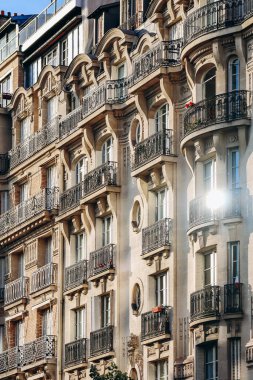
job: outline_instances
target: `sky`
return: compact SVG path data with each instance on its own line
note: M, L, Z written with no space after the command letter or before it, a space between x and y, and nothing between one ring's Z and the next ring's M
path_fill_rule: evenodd
M15 12L19 14L33 14L38 13L44 9L49 3L50 5L50 0L0 0L0 10L4 10L6 12L4 13L11 12L12 14Z

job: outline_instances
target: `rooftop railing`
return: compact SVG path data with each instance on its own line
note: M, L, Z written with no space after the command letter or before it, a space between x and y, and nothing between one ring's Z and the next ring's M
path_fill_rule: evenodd
M16 36L12 39L0 49L0 64L13 54L14 52L18 50L19 46L18 41L18 36Z
M53 188L46 188L37 194L27 200L22 202L0 216L0 234L3 234L16 227L22 223L39 214L44 211L51 211L58 208L59 189L56 187Z
M16 146L9 152L10 160L10 167L11 169L15 167L33 155L40 150L54 141L58 138L58 117L56 117L50 121L40 130L32 134L26 139L22 142Z
M71 1L69 0L52 0L50 4L39 14L26 24L22 30L21 28L20 35L20 45L24 44L26 40L27 40L34 34L44 25L55 15L67 4Z
M240 90L217 95L212 98L203 100L193 105L186 111L184 119L184 129L183 133L184 137L191 133L202 130L209 126L226 122L231 122L236 120L247 119L251 118L251 108L252 100L250 91Z

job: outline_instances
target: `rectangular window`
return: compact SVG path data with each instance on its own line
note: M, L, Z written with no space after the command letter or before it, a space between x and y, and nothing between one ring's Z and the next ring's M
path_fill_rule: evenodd
M234 148L232 149L228 149L227 156L227 174L228 186L230 189L234 189L239 188L240 184L239 167L239 150L238 148Z
M8 75L7 77L3 79L0 83L0 93L2 94L1 105L3 107L7 107L7 106L10 102L11 98L10 94L12 93L11 79L11 75Z
M4 331L4 325L0 325L0 353L4 352L3 351L4 343L4 334L5 336Z
M211 191L213 189L215 189L215 181L216 163L213 159L212 161L205 162L203 166L204 174L203 172L204 185L204 189L205 193L207 193Z
M208 380L218 380L218 367L217 350L217 346L215 345L213 346L207 347L205 350L205 379Z
M239 242L232 242L228 243L228 281L230 284L239 283L240 281L240 255Z
M216 284L216 252L209 252L204 255L204 286L212 286Z
M53 49L43 57L43 66L50 65L54 66L58 66L59 64L59 58L58 51L58 47L56 47Z
M56 167L57 166L53 165L47 168L47 188L52 188L56 186L57 186L57 174Z
M230 339L230 354L231 372L230 379L233 380L240 380L241 378L240 374L241 370L241 342L240 338L232 338L234 339Z
M45 265L51 263L52 261L53 252L52 237L48 237L50 238L45 239Z
M113 142L112 138L109 138L102 146L102 164L106 163L113 160Z
M161 361L156 363L155 366L155 380L167 380L169 379L168 374L168 362L167 360L163 360Z
M167 189L162 189L156 193L156 213L155 217L156 221L158 221L167 217L167 203L168 205L167 198Z
M105 327L110 325L111 321L111 302L110 295L108 294L101 297L101 328Z
M78 340L84 338L85 338L85 308L81 308L76 310L76 339Z
M19 254L18 257L18 278L22 277L24 274L24 257L23 253L21 254Z
M51 309L46 309L42 314L42 336L52 335L52 330L53 314Z
M5 285L5 280L4 282L5 274L5 258L0 258L0 288L3 289Z
M160 306L161 305L166 306L167 304L167 273L163 273L155 277L156 289L156 306Z
M102 245L105 246L111 243L112 227L112 217L110 216L105 218L104 218L102 222Z
M87 258L87 249L86 234L84 233L82 233L75 236L75 244L76 258L76 262L78 262Z
M26 201L28 198L28 183L25 183L19 186L21 187L19 188L20 192L20 203Z
M28 117L27 117L21 121L20 124L20 141L21 143L25 141L30 135L30 121Z
M15 346L23 346L24 340L24 336L23 325L22 321L19 321L15 322Z
M1 191L0 194L0 213L2 214L6 212L7 210L8 212L9 206L9 192L7 191Z
M61 64L65 66L68 66L68 41L67 39L61 42Z
M56 116L56 97L52 97L54 98L49 99L47 103L47 122L49 122L55 118Z

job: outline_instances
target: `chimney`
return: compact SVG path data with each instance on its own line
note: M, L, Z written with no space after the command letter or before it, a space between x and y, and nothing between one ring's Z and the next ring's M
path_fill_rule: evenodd
M8 17L11 17L11 12L9 12L7 13Z
M4 16L5 15L5 11L3 10L1 10L1 16Z
M14 13L14 16L17 16L17 13Z

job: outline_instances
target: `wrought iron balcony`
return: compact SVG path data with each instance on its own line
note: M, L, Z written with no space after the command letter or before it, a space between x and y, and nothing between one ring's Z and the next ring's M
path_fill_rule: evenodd
M174 150L173 131L174 130L168 129L157 132L154 134L137 144L134 149L132 168L133 171L144 165L148 163L158 157L164 155L170 156L175 154Z
M58 116L49 122L40 130L32 134L26 139L21 143L16 146L9 152L10 160L10 168L12 169L23 162L27 159L32 156L43 148L50 144L58 138Z
M191 294L190 299L190 316L192 321L199 319L211 317L218 317L220 313L220 286L209 286L201 290L195 292Z
M86 345L87 339L83 338L67 344L65 346L65 367L68 367L83 363L87 361L86 354Z
M242 313L242 283L237 283L233 284L228 284L224 285L224 313Z
M82 191L83 197L85 197L90 194L96 191L105 186L116 186L117 184L117 163L115 162L110 161L104 164L103 164L90 172L84 176L84 179L82 183Z
M240 91L235 91L217 95L210 99L206 99L188 108L184 118L184 132L183 130L184 137L194 132L202 130L209 126L226 122L230 122L243 119L250 119L251 115L251 92L242 90Z
M171 245L172 235L172 221L169 217L164 219L160 220L154 224L142 230L142 255L146 255L145 254L166 246L168 247Z
M143 22L143 13L144 12L140 11L135 14L131 16L128 17L126 21L119 26L119 29L126 30L134 30L138 28Z
M146 52L139 58L133 61L133 74L128 85L132 86L141 80L146 78L150 74L160 67L164 67L175 66L180 65L180 56L182 44L182 39L171 41L163 41L158 44Z
M51 359L56 357L57 350L56 347L56 336L50 335L46 335L36 339L36 340L26 344L24 344L23 348L22 367L32 363L34 363L40 360L46 360Z
M0 154L0 175L3 175L7 173L9 169L10 165L9 157L8 154Z
M114 244L110 244L100 249L90 253L89 268L89 277L92 277L105 272L112 269L115 269L115 255L116 247Z
M147 312L141 315L141 341L143 341L148 340L154 338L158 338L162 336L170 334L170 327L169 308L167 307L160 307L156 309L161 309L160 311L152 312Z
M8 58L15 52L19 49L18 36L16 36L13 38L6 44L0 49L0 64Z
M87 280L87 260L83 260L66 268L65 269L65 273L64 290L67 291L83 284L88 281Z
M28 287L29 283L29 279L26 277L20 277L20 278L5 285L4 304L8 305L14 302L21 300L25 298L27 299L29 294Z
M65 137L69 134L73 132L77 129L78 124L82 119L83 118L82 111L82 106L79 106L79 107L75 109L64 117L61 121L59 125L59 135L60 139L64 138Z
M39 14L28 23L27 24L20 32L20 44L22 45L42 27L55 15L67 4L72 0L52 0L50 4Z
M13 369L16 369L21 367L22 353L22 347L15 347L13 348L8 350L1 353L0 354L0 373L8 372L9 371Z
M98 330L90 333L90 356L92 357L108 353L113 351L113 326L108 326Z
M31 293L33 293L41 290L51 285L56 285L57 265L58 264L50 263L40 268L32 274L31 283Z
M44 211L50 211L54 210L58 208L58 200L59 192L58 188L55 187L50 189L48 188L44 189L39 193L35 195L31 198L25 201L14 207L0 216L0 234L3 234L18 226L22 223L39 214Z
M246 353L246 361L247 363L251 363L252 365L253 361L253 341L250 341L246 346L246 350L245 355Z
M223 1L220 0L206 5L198 9L194 12L188 15L184 23L184 44L190 43L193 40L205 34L216 31L222 29L234 26L241 24L244 20L252 16L253 6L251 1L242 2L238 1L231 1L227 0Z
M225 196L225 203L218 208L214 210L211 209L210 200L208 202L208 195L207 195L193 199L190 203L189 210L189 230L199 225L207 223L224 218L226 219L231 218L237 218L241 217L241 189L237 188L239 189L228 190Z
M2 289L0 286L0 303L4 302L4 286Z
M97 87L92 90L87 94L83 98L83 118L86 117L98 109L106 104L111 104L122 103L127 99L128 95L128 85L129 83L127 78L123 78L116 80L109 80Z
M82 183L80 183L76 185L65 191L61 194L60 195L59 210L59 214L62 214L72 209L73 208L78 206L82 197Z

